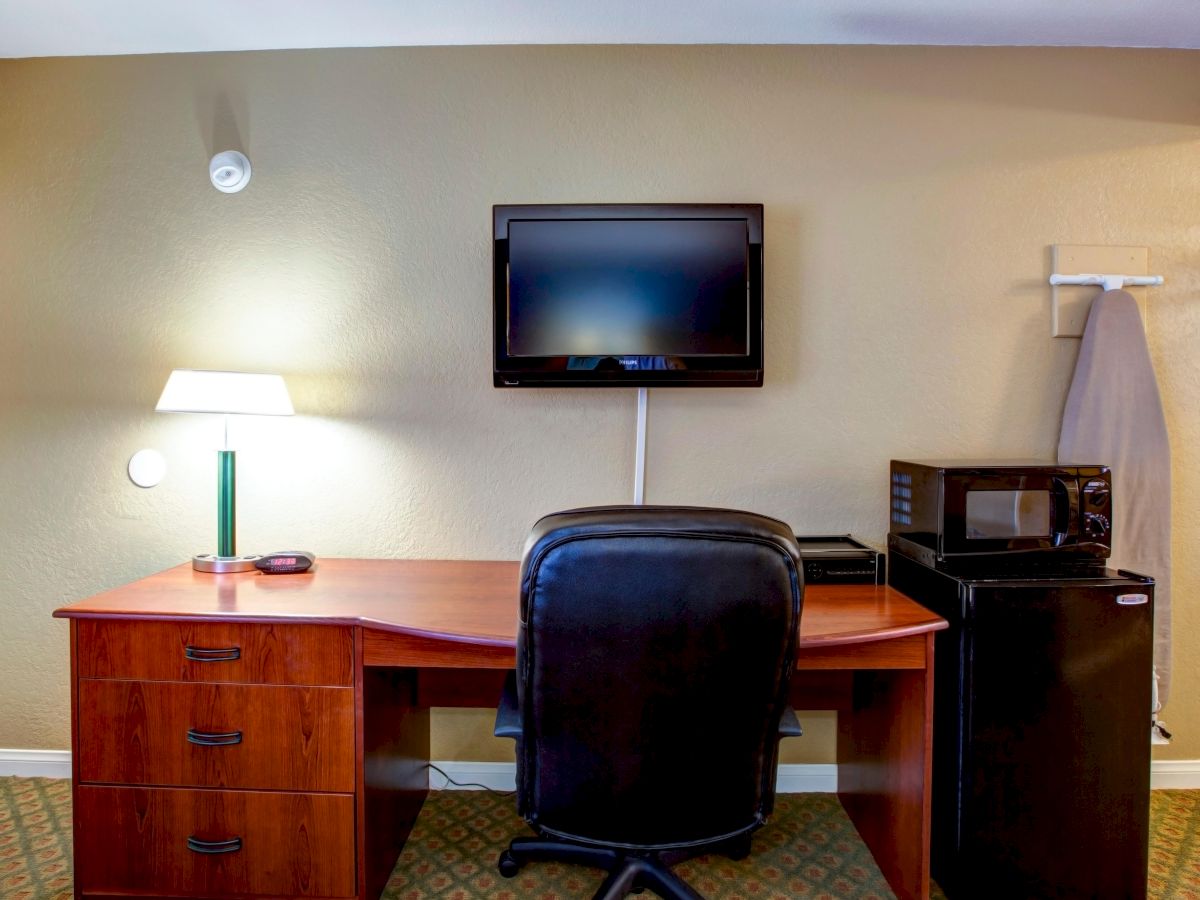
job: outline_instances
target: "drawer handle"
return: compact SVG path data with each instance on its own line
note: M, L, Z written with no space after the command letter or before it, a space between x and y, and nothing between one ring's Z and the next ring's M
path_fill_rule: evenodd
M190 660L206 662L211 661L231 661L240 659L240 647L224 648L219 649L195 647L190 645L185 647L185 657Z
M238 731L220 733L200 731L193 729L189 729L186 736L188 742L201 746L228 746L242 743L242 732Z
M222 841L205 841L190 835L187 839L187 849L200 854L212 855L239 852L242 848L242 839L238 837Z

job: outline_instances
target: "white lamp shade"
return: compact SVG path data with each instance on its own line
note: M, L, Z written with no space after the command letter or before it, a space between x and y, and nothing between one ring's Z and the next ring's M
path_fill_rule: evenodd
M284 380L281 375L199 370L177 369L172 372L156 406L156 411L177 412L196 412L226 414L293 415L294 411Z

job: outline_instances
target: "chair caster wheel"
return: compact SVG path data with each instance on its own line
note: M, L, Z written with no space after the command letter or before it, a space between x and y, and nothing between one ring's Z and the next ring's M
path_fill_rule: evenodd
M509 850L505 849L500 855L497 864L501 876L505 878L512 878L516 876L520 869L520 865Z

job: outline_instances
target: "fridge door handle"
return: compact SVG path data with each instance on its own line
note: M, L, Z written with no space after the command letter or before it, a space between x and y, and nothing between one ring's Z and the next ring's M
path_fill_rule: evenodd
M1116 601L1119 605L1126 606L1130 606L1143 605L1149 603L1149 596L1144 593L1127 593L1116 596Z

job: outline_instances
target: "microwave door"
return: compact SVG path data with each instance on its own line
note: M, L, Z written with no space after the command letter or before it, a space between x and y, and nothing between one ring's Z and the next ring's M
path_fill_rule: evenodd
M972 489L965 492L964 517L964 536L966 541L1009 541L1029 539L1052 540L1052 524L1057 532L1059 511L1064 506L1053 499L1050 491L1039 489Z
M1077 526L1072 505L1078 503L1078 489L1067 480L1043 475L1010 476L946 479L941 540L941 550L944 557L1051 550L1072 542Z
M1046 524L1051 520L1051 504L1049 494L1044 491L1016 490L971 490L966 495L965 535L968 540L1010 539L1031 536L1047 536Z

